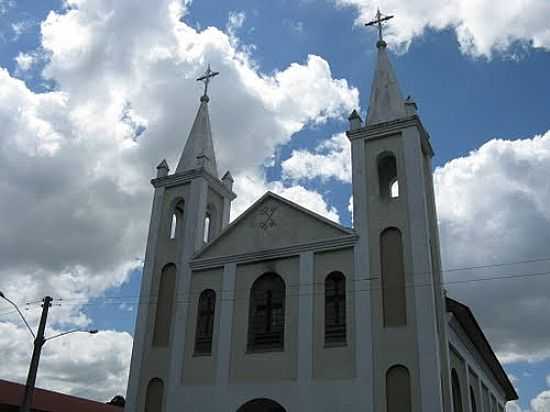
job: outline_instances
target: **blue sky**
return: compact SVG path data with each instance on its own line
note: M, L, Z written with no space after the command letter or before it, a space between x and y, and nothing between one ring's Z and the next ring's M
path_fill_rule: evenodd
M21 293L24 275L8 277L21 303L49 292L64 281L62 312L55 320L57 329L75 325L132 333L141 272L136 260L141 259L152 191L147 181L156 163L166 156L173 166L195 112L200 91L192 79L208 59L223 73L212 85L211 113L220 163L235 170L241 162L228 154L228 148L255 127L263 133L247 138L266 145L235 174L244 183L237 210L242 210L265 189L275 190L351 226L351 215L348 207L351 190L349 179L290 170L288 160L318 155L317 160L332 161L331 150L319 146L347 128L346 114L359 103L361 113L366 113L374 63L376 34L356 23L373 10L373 2L359 0L243 1L196 0L188 5L180 23L193 32L179 33L204 46L192 55L174 51L168 20L155 20L169 1L152 11L141 5L134 15L131 0L112 5L102 0L80 2L0 0L0 67L7 69L6 83L23 96L15 104L21 113L27 110L49 126L44 150L18 122L5 128L15 137L1 136L3 149L22 143L27 148L36 144L38 152L17 154L18 168L8 163L4 171L6 187L28 184L33 190L13 191L16 200L70 198L111 190L118 194L76 205L65 214L93 207L94 221L72 220L40 232L38 246L50 256L41 260L22 255L0 268L4 273L37 273L40 286ZM448 268L512 262L550 256L543 245L550 235L550 217L540 208L550 197L550 188L544 177L549 165L550 40L540 23L541 15L550 16L543 0L533 2L536 12L518 19L511 10L504 22L490 15L480 27L471 9L460 15L416 15L405 2L394 0L381 4L396 16L388 30L393 62L404 96L413 95L436 152L434 160L442 236L444 262ZM506 370L517 379L521 408L549 412L529 402L549 389L550 363L550 336L533 312L547 303L540 291L549 285L547 279L503 282L484 294L470 285L450 288L456 297L471 305L499 354L507 357ZM49 249L48 235L67 238L67 233L87 235L85 223L94 227L94 236L75 238L72 254ZM124 124L126 117L100 111L119 97L128 106L132 125ZM302 74L304 88L287 87L278 74L295 75L293 64L311 71ZM168 44L166 62L136 64L158 45ZM77 146L69 162L63 151L84 136L103 133L105 141ZM271 92L298 108L299 116L289 115L265 97ZM237 116L255 116L263 123L242 130L226 121ZM135 146L124 144L104 150L113 141L120 141L136 123L145 131L134 136ZM89 22L110 11L121 23L100 30ZM318 56L330 66L329 73L312 69L307 56ZM79 175L74 154L79 153L95 163ZM10 99L0 102L0 119L14 119ZM504 269L454 274L463 278L502 274ZM23 236L0 241L15 251L26 241ZM79 393L65 382L43 380L46 385ZM81 185L96 169L107 165L113 169ZM534 271L533 265L516 265L508 269L518 274ZM27 69L15 60L22 52L33 58ZM320 101L313 114L300 99ZM20 171L30 166L43 174L39 179ZM102 254L100 246L112 242L113 256ZM35 103L44 96L58 92L52 103ZM482 222L492 224L482 235L473 230ZM239 94L235 107L227 108L236 87ZM52 11L66 19L50 17L48 27L41 26ZM526 317L511 320L514 307ZM322 100L328 97L339 101L334 108ZM249 83L242 79L247 69L253 74ZM468 43L461 34L466 27L470 35ZM258 113L255 105L270 108ZM545 262L535 268L549 270ZM103 80L110 94L102 92ZM24 80L23 92L16 80ZM179 132L167 138L175 126ZM178 87L163 87L178 81ZM87 284L83 274L94 279ZM57 221L50 213L45 220ZM535 342L527 349L524 342Z

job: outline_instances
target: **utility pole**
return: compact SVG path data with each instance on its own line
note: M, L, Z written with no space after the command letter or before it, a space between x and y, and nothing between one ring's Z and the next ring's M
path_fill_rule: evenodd
M30 412L37 373L41 352L43 346L45 342L44 334L45 330L48 312L53 299L49 296L46 296L43 300L42 309L42 313L37 334L34 341L34 347L26 383L23 401L20 410L22 412Z

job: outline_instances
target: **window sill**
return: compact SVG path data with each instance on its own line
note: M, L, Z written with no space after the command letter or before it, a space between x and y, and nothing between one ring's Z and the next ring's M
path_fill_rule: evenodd
M342 347L348 347L347 342L343 341L345 342L331 342L329 343L325 342L324 347L326 349Z
M284 352L284 347L276 347L272 348L247 348L245 354L258 354L275 352L277 353Z
M212 353L193 353L192 357L212 357Z

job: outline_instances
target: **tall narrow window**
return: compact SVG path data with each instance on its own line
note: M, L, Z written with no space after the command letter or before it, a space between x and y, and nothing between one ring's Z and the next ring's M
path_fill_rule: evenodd
M451 377L452 394L453 408L454 412L463 412L462 397L460 383L456 370L452 368Z
M391 199L392 198L398 198L399 196L399 182L396 178L391 185L390 190Z
M145 408L145 412L162 412L163 392L163 381L158 378L153 378L148 384L146 393Z
M184 201L180 200L176 205L173 212L170 223L170 232L169 230L170 239L175 239L179 237L179 233L181 233L183 225L184 211Z
M249 322L248 339L248 351L260 351L279 350L284 348L285 302L285 284L283 279L278 275L274 273L268 273L259 277L252 286L250 296Z
M172 216L172 219L170 229L170 239L176 239L177 219L175 212Z
M346 289L345 276L339 272L333 272L326 277L325 282L325 344L330 345L346 344Z
M207 213L204 220L204 227L203 240L205 243L209 241L210 236L211 220L210 214Z
M212 352L212 345L214 326L214 322L216 299L216 294L212 289L207 289L202 292L199 298L198 304L197 319L195 342L195 355L210 355Z
M410 412L412 408L411 405L411 397L410 378L408 369L405 367L397 364L389 369L386 374L386 412Z
M176 284L176 266L173 264L167 264L162 270L160 277L160 281L158 294L158 298L156 304L156 313L153 336L153 345L163 347L168 346L170 334L170 330L172 317L174 296Z
M402 241L401 232L396 228L388 228L382 232L380 241L381 249L382 292L384 326L389 327L397 327L406 325L407 320L406 309L406 293Z
M378 158L378 169L379 185L380 195L384 198L395 198L399 196L399 186L397 170L397 164L395 156L389 152L383 152Z

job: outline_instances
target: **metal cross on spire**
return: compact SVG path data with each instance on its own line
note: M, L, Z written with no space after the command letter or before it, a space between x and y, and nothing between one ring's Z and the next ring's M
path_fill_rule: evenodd
M393 15L383 16L379 9L378 8L376 15L376 19L373 20L365 24L365 26L372 26L377 25L379 39L377 44L384 45L385 45L385 43L383 39L383 27L382 23L387 21L393 18L394 17Z
M219 73L219 72L212 71L210 65L210 63L205 73L205 74L195 80L200 81L204 82L204 92L203 97L207 97L208 87L209 81L210 83L210 79L220 74Z

